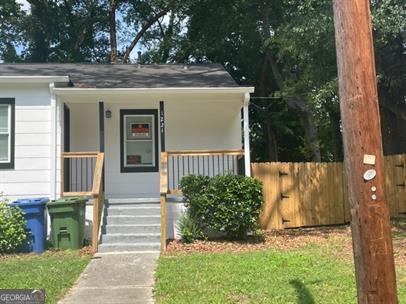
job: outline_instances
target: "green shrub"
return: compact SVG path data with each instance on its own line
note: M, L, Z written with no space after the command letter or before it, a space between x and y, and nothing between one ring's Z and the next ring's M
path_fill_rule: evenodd
M26 238L25 225L25 220L22 212L19 207L13 207L8 205L7 200L0 194L0 254L8 253L16 251Z
M198 176L190 175L192 176L183 177L180 184L190 216L198 226L203 230L211 229L215 231L225 232L228 237L236 239L240 239L246 237L248 231L255 231L262 203L262 184L257 180L251 177L228 175L211 177Z
M201 229L190 216L188 212L186 212L179 218L177 227L181 235L181 237L182 241L186 243L190 243L197 239L206 239L205 235Z

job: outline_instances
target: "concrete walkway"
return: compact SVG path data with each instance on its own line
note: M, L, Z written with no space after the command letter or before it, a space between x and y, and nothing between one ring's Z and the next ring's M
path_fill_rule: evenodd
M115 254L99 254L94 257L73 287L59 303L62 304L90 304L94 303L101 304L107 303L112 304L143 304L154 303L152 295L152 291L154 282L154 273L159 253L119 253Z

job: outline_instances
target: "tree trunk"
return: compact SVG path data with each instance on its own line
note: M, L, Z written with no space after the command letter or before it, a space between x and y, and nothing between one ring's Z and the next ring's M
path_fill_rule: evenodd
M116 18L117 0L109 0L109 8L108 17L109 23L110 43L111 51L110 58L110 62L114 64L115 63L117 63L117 48L116 27Z
M268 121L266 123L266 129L268 148L268 161L278 161L277 141L276 138L275 134L271 125L271 123L272 122Z
M160 18L166 15L169 9L165 9L156 15L149 18L148 20L142 27L128 47L127 47L124 55L123 60L124 63L128 63L130 55L132 51L138 42L142 37L147 30Z
M296 98L287 100L287 104L292 108L298 111L299 114L303 123L305 139L307 147L309 151L309 157L312 161L321 162L321 156L319 144L318 139L318 135L317 128L315 124L313 114L311 110L305 100L302 97L298 96Z
M343 155L342 136L340 130L340 114L333 110L327 110L329 117L330 130L331 140L332 149L333 151L334 161L338 162L342 162L343 160Z
M171 42L173 35L174 22L175 14L172 12L171 12L167 30L164 34L163 48L162 52L161 61L162 63L166 63L168 61L170 53L171 47L172 42Z
M31 7L31 14L33 19L37 21L37 24L34 24L32 29L32 41L30 61L35 62L46 62L49 60L50 48L48 38L45 31L41 28L40 24L47 23L42 21L43 17L48 15L48 10L47 8L48 4L43 1L27 0Z
M321 162L321 156L320 149L318 141L318 136L316 127L314 123L314 120L312 112L307 108L305 110L299 111L299 115L300 115L303 123L305 138L307 147L309 151L309 155L311 160L317 162Z

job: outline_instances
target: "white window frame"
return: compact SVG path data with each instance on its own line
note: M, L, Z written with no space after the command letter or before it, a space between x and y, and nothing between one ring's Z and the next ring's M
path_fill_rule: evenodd
M0 135L8 135L8 145L7 160L0 160L0 163L10 163L11 159L11 117L11 104L7 105L8 104L0 104L0 108L7 108L7 132L2 132L0 129Z
M5 132L0 131L0 134L4 135L8 135L8 143L7 160L0 160L0 169L14 169L14 155L15 151L14 147L15 127L15 98L0 98L0 107L7 108L7 131Z

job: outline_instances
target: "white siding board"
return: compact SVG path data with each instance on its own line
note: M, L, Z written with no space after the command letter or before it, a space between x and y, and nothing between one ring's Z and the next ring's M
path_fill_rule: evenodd
M50 122L50 113L49 109L38 110L34 110L16 109L16 121L35 122Z
M31 181L29 182L13 183L9 183L7 184L7 188L4 192L4 193L7 197L10 196L14 196L28 194L28 193L36 196L40 194L42 195L45 194L49 193L49 183L47 182L44 183Z
M39 121L35 122L31 121L19 121L19 122L15 127L15 133L18 134L24 134L29 133L33 134L40 133L49 133L50 127L50 122L46 121Z
M47 183L50 181L50 175L48 170L34 170L30 171L26 170L8 170L6 175L6 171L0 171L0 187L2 183L26 183L34 181L36 182Z
M21 134L15 134L15 146L50 146L50 133L39 133L35 134L23 133L25 134L19 133Z
M49 193L32 193L24 192L24 194L9 195L6 196L9 201L11 202L18 199L30 198L37 197L49 197ZM49 215L48 218L48 225L50 225ZM48 226L48 233L50 228Z
M50 165L49 158L37 158L33 159L29 158L19 158L21 159L16 159L15 164L15 169L18 170L48 170L50 169Z
M48 145L41 146L33 145L25 145L23 146L18 146L18 149L15 150L15 157L18 158L39 158L37 157L44 158L48 158L50 155L50 149Z

